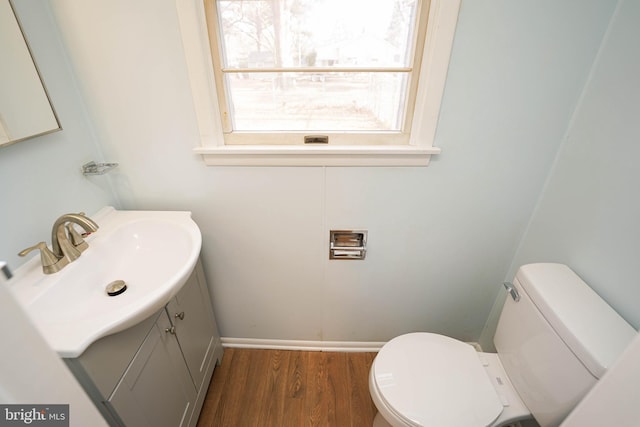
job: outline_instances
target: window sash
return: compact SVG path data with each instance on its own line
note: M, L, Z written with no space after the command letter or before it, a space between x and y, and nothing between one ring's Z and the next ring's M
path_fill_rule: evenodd
M245 67L228 67L224 65L223 48L223 38L220 31L216 0L205 0L205 10L212 57L215 84L218 89L218 99L225 145L247 144L294 145L303 143L303 136L317 131L330 136L329 143L339 145L399 145L408 144L413 121L418 84L427 30L427 21L429 10L429 0L417 0L415 22L411 44L412 50L409 61L409 66L403 67L272 67L265 68ZM240 131L233 128L232 112L230 106L231 94L225 78L225 74L242 73L275 73L358 73L369 72L374 73L391 72L408 74L408 81L404 90L404 104L398 106L403 117L399 131L340 131L336 132L319 130L307 131L275 131L253 132Z

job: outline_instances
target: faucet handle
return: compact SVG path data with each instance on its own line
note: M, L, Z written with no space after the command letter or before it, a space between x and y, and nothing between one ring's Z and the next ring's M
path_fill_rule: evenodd
M83 237L75 228L72 223L67 223L65 226L70 240L73 246L81 252L82 252L88 248L88 243L84 241Z
M23 257L32 251L37 249L40 250L40 254L42 267L45 274L51 274L57 272L61 269L68 264L68 260L64 257L59 259L59 258L55 256L47 246L45 242L40 242L35 245L22 250L17 254L22 257Z

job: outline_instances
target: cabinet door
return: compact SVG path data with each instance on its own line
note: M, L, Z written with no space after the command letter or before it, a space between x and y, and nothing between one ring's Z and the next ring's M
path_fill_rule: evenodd
M111 396L108 403L127 427L153 427L162 426L171 427L186 426L190 419L195 400L195 389L190 382L189 374L180 354L180 350L174 336L165 330L172 328L166 315L162 315L151 330Z
M197 390L200 390L204 379L208 363L217 341L217 329L208 290L205 282L200 263L198 263L195 270L179 293L167 305L167 311L176 329L176 334L188 368Z

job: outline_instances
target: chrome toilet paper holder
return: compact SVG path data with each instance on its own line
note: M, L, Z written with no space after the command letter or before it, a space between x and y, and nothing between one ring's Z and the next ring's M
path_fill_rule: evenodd
M366 255L367 234L368 234L366 230L330 230L330 249L329 258L332 259L359 260L364 260Z

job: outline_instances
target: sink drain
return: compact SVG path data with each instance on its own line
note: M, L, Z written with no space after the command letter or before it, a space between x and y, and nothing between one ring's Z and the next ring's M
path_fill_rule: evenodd
M122 280L117 280L110 283L106 286L106 291L109 296L116 296L126 291L127 287L126 283Z

